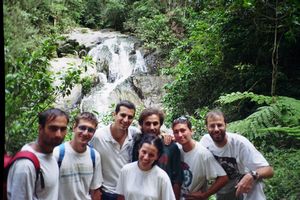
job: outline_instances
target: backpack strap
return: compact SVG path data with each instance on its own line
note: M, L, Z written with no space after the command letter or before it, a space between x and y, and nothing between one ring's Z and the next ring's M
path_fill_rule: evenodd
M36 155L33 153L29 151L20 151L15 154L15 155L11 160L8 165L9 168L17 159L24 159L22 158L29 159L34 165L35 169L40 169L40 164L38 159Z
M59 157L57 163L58 161L58 163L59 169L62 163L63 158L65 153L65 144L63 143L59 145Z
M90 154L93 164L93 169L95 169L95 149L94 148L90 146Z

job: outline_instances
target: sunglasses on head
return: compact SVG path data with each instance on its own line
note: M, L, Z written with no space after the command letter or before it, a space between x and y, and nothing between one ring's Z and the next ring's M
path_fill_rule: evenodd
M172 122L183 121L188 121L188 118L184 116L181 116L177 118Z
M95 129L84 125L81 125L77 127L82 131L84 131L88 130L88 132L93 133L95 132Z

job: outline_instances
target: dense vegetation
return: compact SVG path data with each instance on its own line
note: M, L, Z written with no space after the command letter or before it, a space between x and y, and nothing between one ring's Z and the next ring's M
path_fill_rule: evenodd
M111 28L133 34L142 40L146 49L157 52L161 59L159 72L173 75L174 81L166 86L167 94L164 99L164 106L168 116L167 123L181 115L189 115L197 131L196 139L205 133L203 118L208 109L218 106L226 112L229 122L229 130L239 132L251 140L263 153L274 167L276 176L266 181L266 192L269 199L300 199L300 190L298 185L300 174L300 99L300 4L298 0L279 1L245 0L226 1L222 0L196 1L168 0L142 0L138 1L130 0L29 0L25 1L5 0L3 5L4 21L5 81L5 127L6 151L15 152L26 142L32 140L36 137L37 124L36 119L37 113L52 104L56 95L61 92L66 95L75 82L80 82L79 75L81 70L71 71L60 88L53 88L51 74L48 70L49 60L56 55L58 35L76 26L82 26L96 29Z

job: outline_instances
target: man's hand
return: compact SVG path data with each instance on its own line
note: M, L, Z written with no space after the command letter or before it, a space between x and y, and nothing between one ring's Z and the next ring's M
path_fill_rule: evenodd
M163 141L165 145L167 145L172 144L170 143L174 140L174 136L167 134L162 134L163 138Z
M200 200L204 199L203 200L208 198L206 195L206 193L200 191L198 192L194 192L187 194L184 195L185 199L186 200Z
M93 200L101 200L102 198L102 192L100 190L100 188L95 190L90 190L91 198Z
M236 187L236 196L238 196L244 193L248 193L252 188L254 184L254 179L250 173L247 173L239 182L235 187Z

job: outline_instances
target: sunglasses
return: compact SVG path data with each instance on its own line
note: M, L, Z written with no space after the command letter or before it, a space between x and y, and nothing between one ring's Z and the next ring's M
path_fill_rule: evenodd
M86 126L82 125L77 127L82 131L84 131L88 130L89 133L94 133L96 130L93 128Z

